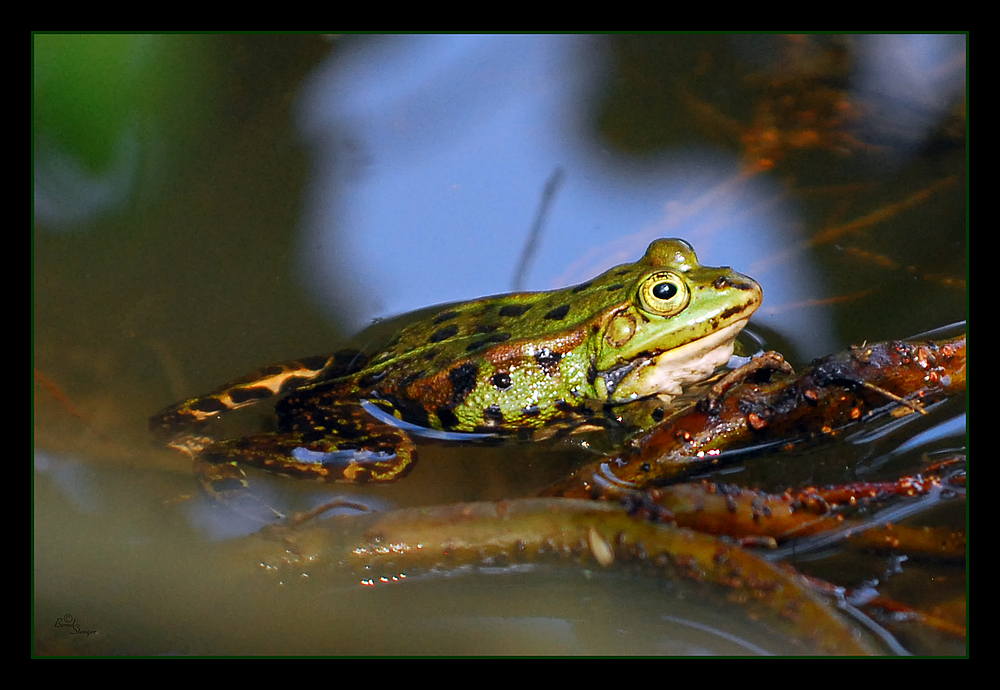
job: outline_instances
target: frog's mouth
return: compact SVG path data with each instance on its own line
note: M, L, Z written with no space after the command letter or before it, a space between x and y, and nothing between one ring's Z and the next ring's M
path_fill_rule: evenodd
M667 400L681 394L683 385L704 381L719 367L727 363L733 352L736 337L749 321L747 316L704 337L686 344L634 362L609 393L609 402L622 402L655 395Z

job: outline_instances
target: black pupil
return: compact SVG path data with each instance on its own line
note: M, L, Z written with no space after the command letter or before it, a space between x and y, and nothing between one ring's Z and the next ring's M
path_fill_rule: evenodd
M677 294L678 290L677 286L673 282L664 281L656 284L652 290L652 294L657 298L665 301L669 300Z

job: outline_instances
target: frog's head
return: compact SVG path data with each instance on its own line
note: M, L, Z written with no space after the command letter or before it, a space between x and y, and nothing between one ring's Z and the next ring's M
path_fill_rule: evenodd
M691 246L679 239L661 239L653 242L642 259L631 266L634 277L629 299L606 313L594 363L596 371L595 385L599 394L611 402L621 402L652 395L668 398L680 394L682 385L703 380L731 357L736 336L762 302L762 290L757 282L726 267L701 267Z

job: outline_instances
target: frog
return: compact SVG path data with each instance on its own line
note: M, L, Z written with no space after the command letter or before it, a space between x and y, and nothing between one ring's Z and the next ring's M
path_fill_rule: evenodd
M691 245L680 239L656 239L637 262L619 265L588 281L563 289L497 295L431 309L425 316L399 329L385 344L369 354L352 348L266 367L203 395L183 400L152 416L149 427L172 444L216 468L254 467L279 474L327 482L380 483L396 481L409 472L417 461L416 436L446 434L450 440L514 437L527 440L583 428L604 428L622 422L618 411L638 401L654 399L666 403L681 394L686 386L709 379L732 355L737 336L763 301L762 288L756 281L729 268L701 266ZM278 431L220 440L199 433L217 415L277 397ZM220 471L214 478L222 483L233 476Z

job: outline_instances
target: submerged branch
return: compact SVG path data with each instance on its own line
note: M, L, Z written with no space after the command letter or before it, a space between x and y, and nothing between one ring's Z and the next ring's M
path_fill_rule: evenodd
M556 499L529 499L401 510L378 514L334 517L316 524L289 529L275 528L243 545L255 549L254 556L269 573L307 574L313 583L324 576L339 580L346 570L360 575L362 584L374 585L424 573L447 572L470 566L495 568L525 563L569 563L591 568L610 568L619 563L636 562L669 578L692 580L744 607L748 615L803 643L803 653L867 654L878 650L855 634L855 628L802 577L790 569L769 562L731 542L671 525L657 524L629 514L623 507L605 502Z
M846 425L866 422L884 414L908 414L948 396L965 392L965 334L940 342L914 342L894 341L857 347L814 361L802 373L780 380L763 383L748 381L732 387L714 409L704 403L684 410L632 440L622 452L602 458L576 471L571 477L545 490L542 495L582 498L593 498L608 492L642 489L662 484L683 475L719 465L722 450L741 446L785 443L836 433Z

